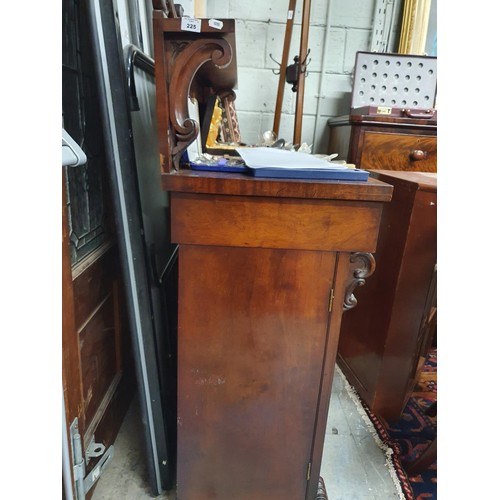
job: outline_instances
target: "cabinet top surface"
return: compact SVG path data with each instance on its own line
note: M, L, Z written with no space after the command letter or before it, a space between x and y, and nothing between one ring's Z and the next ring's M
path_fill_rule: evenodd
M390 183L395 180L403 181L403 182L415 184L420 188L435 190L437 189L437 173L427 172L413 172L405 171L383 170L370 170L370 175L385 182Z
M351 125L360 126L374 126L387 127L391 126L420 128L423 129L428 129L437 132L437 122L424 119L393 116L360 115L352 114L333 117L327 120L327 124L330 129L339 126Z
M281 179L255 178L244 174L186 170L181 170L166 174L162 174L162 186L165 191L207 194L239 195L248 196L263 196L292 198L353 200L386 202L391 200L393 187L385 182L371 177L366 181L347 181L304 179Z
M195 32L185 31L182 26L182 18L166 18L160 11L156 10L153 13L154 22L158 23L164 33L180 33L186 35L190 35L194 37L199 37L199 34ZM209 24L210 18L198 18L201 22L200 28L202 34L216 33L214 34L226 33L235 31L235 19L217 18L220 23L218 27L214 27Z

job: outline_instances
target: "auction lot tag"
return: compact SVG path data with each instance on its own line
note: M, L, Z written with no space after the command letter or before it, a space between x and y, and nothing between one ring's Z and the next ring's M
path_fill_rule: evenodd
M201 32L201 24L202 24L200 19L184 17L182 17L181 26L181 30L199 33Z
M208 22L209 26L220 30L223 28L223 22L219 20L214 19L210 19Z

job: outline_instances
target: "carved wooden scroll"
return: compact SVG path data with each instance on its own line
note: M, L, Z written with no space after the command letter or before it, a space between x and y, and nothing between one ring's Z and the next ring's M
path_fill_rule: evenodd
M198 135L200 124L208 107L211 96L231 92L237 84L237 69L235 45L235 19L218 19L219 25L212 26L209 19L196 19L189 27L185 18L166 18L164 10L155 9L153 13L153 20L158 138L162 173L168 174L180 169L181 157L191 143L195 141ZM196 99L200 115L197 120L189 116L188 98Z
M352 309L357 305L357 300L353 293L356 288L365 284L367 278L372 275L376 267L375 259L371 253L361 252L356 252L351 254L350 258L350 262L356 266L354 269L351 280L346 287L345 296L343 306L344 311Z
M316 500L328 500L327 492L323 478L320 475L318 489L317 493Z
M195 75L202 65L210 61L218 68L222 69L228 66L232 59L232 49L228 42L223 39L207 39L203 38L184 45L177 54L173 62L173 69L169 87L170 89L169 97L170 122L176 139L171 152L175 168L179 169L181 156L187 148L196 138L199 131L199 124L188 116L188 99L192 82Z

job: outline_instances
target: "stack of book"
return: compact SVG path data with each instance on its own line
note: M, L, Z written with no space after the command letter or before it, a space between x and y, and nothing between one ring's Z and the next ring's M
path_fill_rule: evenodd
M367 181L370 172L358 169L351 165L334 163L307 153L298 152L268 147L256 147L254 148L238 148L237 152L244 161L249 173L255 177L276 178L307 179L346 180Z

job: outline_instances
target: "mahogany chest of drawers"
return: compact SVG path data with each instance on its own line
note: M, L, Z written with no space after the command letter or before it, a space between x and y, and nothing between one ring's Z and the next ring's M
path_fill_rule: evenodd
M328 121L330 132L329 139L328 154L339 153L339 158L355 164L359 168L365 169L430 172L437 172L437 124L435 120L430 121L422 118L401 118L390 116L376 116L352 114L333 118Z

